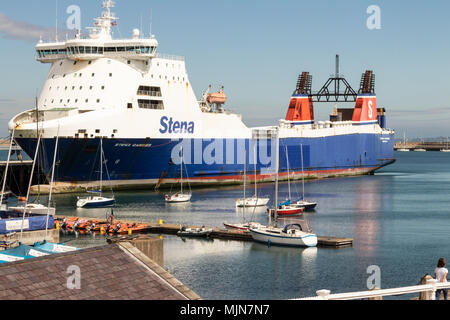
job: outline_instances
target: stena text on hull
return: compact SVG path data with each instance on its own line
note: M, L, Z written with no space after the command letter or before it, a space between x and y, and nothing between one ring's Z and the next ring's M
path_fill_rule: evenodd
M88 37L82 37L80 33L73 39L62 42L45 43L41 40L36 46L36 60L50 64L50 70L35 107L16 115L9 123L9 130L14 133L15 140L28 155L33 155L40 135L42 149L39 154L46 174L50 173L57 134L58 138L58 158L54 189L58 192L78 191L102 180L93 172L101 140L111 185L116 189L163 187L180 182L181 153L190 185L205 185L238 184L243 182L243 163L248 166L245 171L251 180L259 182L274 180L275 137L279 134L281 150L287 150L290 171L284 159L280 159L279 179L287 179L288 171L291 179L332 177L369 174L395 161L393 154L394 130L385 129L385 109L377 108L373 85L374 78L363 75L360 92L348 95L357 103L353 109L337 109L328 122L314 121L313 102L320 100L322 95L315 95L310 92L311 75L302 73L290 101L286 117L274 126L250 128L244 124L240 115L228 112L223 106L227 99L222 87L218 92L211 92L209 87L198 101L190 84L183 57L161 55L157 52L158 42L154 36L143 37L136 28L131 39L113 39L112 31L117 19L111 11L113 1L103 0L103 15L96 19ZM303 152L304 166L302 171L300 156Z

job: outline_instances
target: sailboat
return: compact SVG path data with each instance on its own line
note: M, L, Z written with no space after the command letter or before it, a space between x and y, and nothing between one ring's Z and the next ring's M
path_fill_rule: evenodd
M270 200L271 199L267 198L258 197L257 192L257 180L256 159L256 144L255 144L254 148L255 162L254 160L255 182L254 180L255 188L255 192L253 196L248 198L245 197L245 171L244 173L244 199L236 199L236 207L242 208L243 207L253 207L266 206ZM245 166L244 169L245 170Z
M277 211L279 216L285 216L300 215L303 213L304 209L303 207L293 205L292 202L290 184L290 178L289 161L287 149L287 146L285 146L285 150L287 166L288 180L288 200L283 203L278 204L278 208ZM270 215L274 215L275 213L275 209L268 209ZM278 175L278 170L277 173Z
M298 207L303 207L305 211L312 210L317 206L317 202L313 202L305 200L305 189L304 174L303 155L303 148L302 144L300 145L301 151L301 156L302 176L302 197L293 204L293 206Z
M446 148L439 150L442 152L450 152L449 145L449 139L447 136L447 139Z
M99 190L89 190L86 192L93 194L85 198L78 198L77 207L82 208L95 208L108 207L114 205L115 201L113 194L110 198L102 196L103 169L103 158L104 156L103 151L103 147L102 138L100 138L100 183ZM111 191L112 193L112 188Z
M275 226L271 226L270 215L269 216L269 226L255 228L249 227L253 240L259 242L266 243L270 246L271 244L283 246L304 247L313 247L317 246L317 235L312 232L305 220L300 220L296 223L290 224L282 228L277 227L278 209L276 206L274 212L274 222ZM275 192L275 203L278 203L278 181L279 159L279 133L277 130L276 151L276 157Z
M42 204L38 203L28 203L31 186L35 168L38 156L38 151L39 151L42 134L42 131L38 133L38 139L32 166L30 178L26 196L25 201L23 205L8 207L8 210L17 212L30 215L45 215L49 214L53 216L55 213L55 207L48 207Z
M257 228L261 226L262 225L256 222L246 222L245 213L246 207L250 207L248 204L245 191L246 191L246 157L247 159L246 152L246 148L244 151L244 170L243 175L244 179L243 188L243 193L242 206L238 206L238 201L239 203L241 199L237 199L236 202L236 206L238 207L242 207L243 213L243 222L241 223L224 223L224 225L227 229L236 230L241 230L245 231L249 230L250 227ZM256 188L254 197L257 199ZM255 208L257 206L255 205L251 206L251 207ZM256 169L255 171L255 178L256 176ZM256 185L256 180L255 182L255 187ZM267 203L269 199L268 199L266 203Z
M404 148L397 149L397 151L403 152L407 152L411 151L407 148L406 147L406 133L404 133L404 140L403 144Z
M189 193L187 193L183 192L183 150L181 147L181 153L180 172L181 170L180 177L180 191L176 193L171 195L167 194L165 196L165 201L168 203L178 203L189 202L192 196L192 195L189 184ZM186 171L186 176L187 174L187 169Z

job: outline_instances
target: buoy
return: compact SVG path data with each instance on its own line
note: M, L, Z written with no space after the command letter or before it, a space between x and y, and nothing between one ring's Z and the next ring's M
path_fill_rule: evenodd
M128 235L131 235L132 233L132 229L128 229Z
M158 222L159 225L162 225L163 224L163 220L161 219L159 219Z
M59 230L60 228L59 224L57 221L55 225L56 230Z

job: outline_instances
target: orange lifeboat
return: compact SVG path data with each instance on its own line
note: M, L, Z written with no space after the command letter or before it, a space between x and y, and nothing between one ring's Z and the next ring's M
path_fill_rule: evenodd
M216 92L208 94L207 98L207 102L211 104L223 104L225 103L227 98L223 91L223 87L224 89L223 85L219 92Z

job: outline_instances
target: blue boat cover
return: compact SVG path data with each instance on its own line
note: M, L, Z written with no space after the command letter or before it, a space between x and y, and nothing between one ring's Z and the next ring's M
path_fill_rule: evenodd
M285 202L278 205L279 207L285 205L290 205L291 204L291 200L289 200Z
M34 216L28 217L24 219L23 228L24 231L45 230L47 218L46 214L41 216ZM0 234L7 234L13 232L17 232L21 231L22 223L22 218L15 218L11 219L4 219L0 220ZM49 215L48 220L48 229L53 229L55 226L53 217Z

